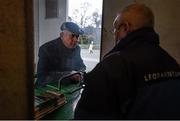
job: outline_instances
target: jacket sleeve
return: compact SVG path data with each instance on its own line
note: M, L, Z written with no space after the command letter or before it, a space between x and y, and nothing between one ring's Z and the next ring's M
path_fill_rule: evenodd
M122 111L120 105L124 103L128 98L128 96L131 92L131 85L128 78L127 73L128 75L126 64L126 62L118 56L112 56L114 57L109 57L105 59L96 65L96 66L91 72L87 73L84 77L85 87L81 96L81 98L78 103L75 112L75 119L121 119L122 117Z
M103 89L104 84L101 84L101 80L105 80L104 73L101 64L98 64L91 72L84 75L84 79L85 87L81 96L81 97L80 101L79 101L75 111L75 119L93 119L93 117L97 117L101 115L100 114L96 112L100 112L96 107L97 105L100 109L102 105L100 100L103 100L104 97L101 97L103 93L104 93L102 87Z

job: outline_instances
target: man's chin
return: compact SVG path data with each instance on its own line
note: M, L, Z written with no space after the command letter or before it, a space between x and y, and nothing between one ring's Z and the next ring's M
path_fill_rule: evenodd
M69 48L72 49L76 47L76 45L70 45Z

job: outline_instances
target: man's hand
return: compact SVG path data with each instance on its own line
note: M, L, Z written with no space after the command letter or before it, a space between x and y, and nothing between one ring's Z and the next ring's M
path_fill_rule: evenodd
M80 81L81 79L81 75L80 74L76 74L70 77L70 79L72 79L74 81Z

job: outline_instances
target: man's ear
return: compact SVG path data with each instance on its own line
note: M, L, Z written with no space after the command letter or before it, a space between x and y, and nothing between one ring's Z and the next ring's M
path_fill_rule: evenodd
M61 32L60 33L60 37L63 38L63 34L65 33Z
M124 22L124 31L128 33L131 31L131 28L129 23L128 22Z

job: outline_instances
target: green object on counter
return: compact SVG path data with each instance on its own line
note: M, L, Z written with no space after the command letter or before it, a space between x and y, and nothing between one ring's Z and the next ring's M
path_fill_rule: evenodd
M44 118L43 116L42 120L70 120L74 118L74 110L77 103L79 99L80 95L80 90L73 92L75 90L79 88L79 82L78 84L74 84L64 85L61 86L61 90L58 91L62 93L65 95L67 103L63 106L49 114L47 114ZM36 88L35 91L35 96L41 95L44 92L48 90L56 90L56 91L58 90L56 85L50 84L52 85L45 86L47 87Z

